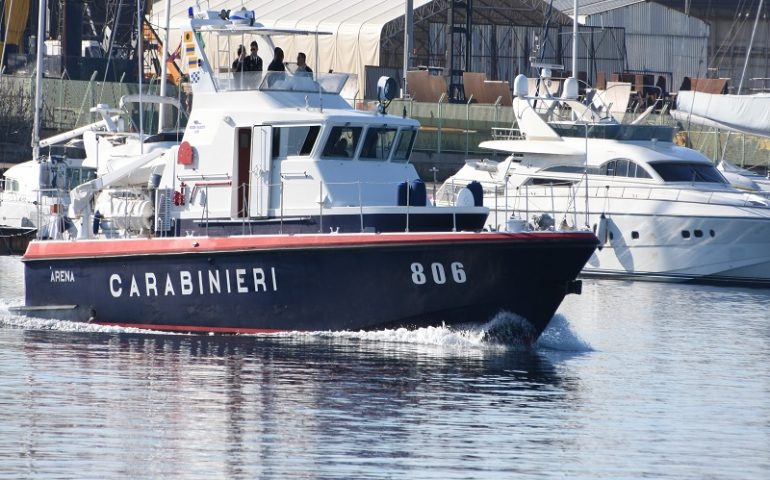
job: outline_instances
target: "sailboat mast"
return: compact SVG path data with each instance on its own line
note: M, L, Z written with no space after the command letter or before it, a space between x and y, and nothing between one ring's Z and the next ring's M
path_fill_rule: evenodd
M749 43L747 50L741 77L738 88L737 94L741 94L742 89L745 76L748 65L757 27L758 23L761 13L763 4L763 0L760 0L751 35Z
M45 30L46 4L46 0L39 0L38 13L38 29L37 40L36 63L35 96L34 121L33 128L32 141L33 157L36 161L40 161L40 132L42 108L42 88Z
M165 0L164 25L164 34L162 52L161 68L160 91L160 96L165 97L167 88L168 52L170 33L170 18L171 0ZM166 108L164 103L160 103L159 110L158 133L162 131L164 125L165 113Z
M573 9L573 18L572 53L572 77L577 79L577 67L578 25L578 0L574 0Z
M143 58L144 26L142 21L143 15L141 0L137 0L137 29L138 57L138 79L139 101L139 127L140 153L144 154L143 145L143 103L142 99L143 89L143 79L144 71Z

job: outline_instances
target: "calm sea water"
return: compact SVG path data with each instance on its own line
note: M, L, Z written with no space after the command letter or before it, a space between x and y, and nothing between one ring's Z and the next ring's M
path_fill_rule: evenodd
M760 290L586 280L582 296L569 296L536 348L524 349L482 339L481 333L434 329L334 334L330 333L232 337L172 335L27 319L10 315L6 307L23 302L22 270L18 258L0 258L0 478L436 478L543 478L768 479L770 468L770 290Z

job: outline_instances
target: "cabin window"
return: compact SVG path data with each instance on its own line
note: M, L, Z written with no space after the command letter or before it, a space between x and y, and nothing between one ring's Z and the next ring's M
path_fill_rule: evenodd
M525 182L524 185L539 186L571 186L578 183L578 180L573 180L556 178L540 177L532 177Z
M275 127L272 129L273 133L272 144L272 158L284 158L294 156L309 156L316 142L320 130L320 126L295 126L287 127Z
M392 128L376 128L370 127L367 131L360 157L364 160L388 160L395 139L396 129Z
M704 163L669 161L651 163L652 168L658 173L665 182L698 182L728 184L727 181L713 165Z
M337 126L332 128L322 154L322 158L352 158L355 153L362 129L361 127L347 127Z
M600 175L611 176L637 178L651 178L651 177L642 166L629 159L615 159L605 163L599 168L598 172Z
M551 167L546 168L542 171L565 173L569 173L582 174L586 171L586 167L582 165L558 165ZM594 174L599 173L595 167L588 167L587 170L589 174Z
M642 178L653 178L645 170L642 166L634 162L629 160L629 177Z
M19 190L19 182L16 180L11 179L6 177L5 182L5 190L11 192L18 192Z
M92 168L76 168L72 167L67 169L67 190L71 190L80 185L88 181L92 180L96 178L96 170Z
M400 134L393 157L393 161L404 162L409 160L413 145L416 133L416 130L407 129L403 129Z

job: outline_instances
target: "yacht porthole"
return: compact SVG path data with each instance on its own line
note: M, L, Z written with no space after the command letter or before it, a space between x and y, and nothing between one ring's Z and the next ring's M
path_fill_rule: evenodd
M685 238L690 238L691 235L689 231L687 230L682 230L681 233L682 237Z
M639 237L639 233L636 231L632 231L631 234L632 239L638 239Z
M697 229L693 232L695 237L700 238L703 236L703 232L701 230L697 230Z
M711 237L715 237L715 232L714 230L710 230L709 232Z

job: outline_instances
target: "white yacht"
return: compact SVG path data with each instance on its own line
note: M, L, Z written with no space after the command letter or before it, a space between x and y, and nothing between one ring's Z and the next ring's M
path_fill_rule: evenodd
M57 237L69 225L69 221L64 215L69 205L70 191L80 185L119 168L125 164L143 156L158 156L171 146L179 144L186 124L186 115L177 100L172 98L134 94L124 96L120 99L119 108L111 108L103 103L90 111L100 114L103 120L53 136L42 141L41 146L48 149L39 159L27 161L11 167L5 172L0 191L0 227L4 227L10 235L17 235L21 232L30 232L42 238ZM157 126L159 105L167 105L167 123L156 133L145 133L138 123L139 108L147 117L147 126L151 127L153 118ZM149 173L140 171L133 174L147 177ZM29 238L35 235L25 235Z
M593 229L602 244L583 269L584 274L672 281L733 282L751 284L770 284L770 211L767 198L735 189L706 157L696 151L672 144L673 131L670 127L620 123L608 118L600 118L590 109L575 100L576 95L547 99L526 96L526 78L517 78L513 106L520 132L507 138L483 142L480 147L506 155L503 161L471 160L443 184L437 195L440 204L464 202L460 188L475 180L483 185L484 205L492 209L486 227L497 230L531 228L554 229ZM553 120L560 112L570 120Z

